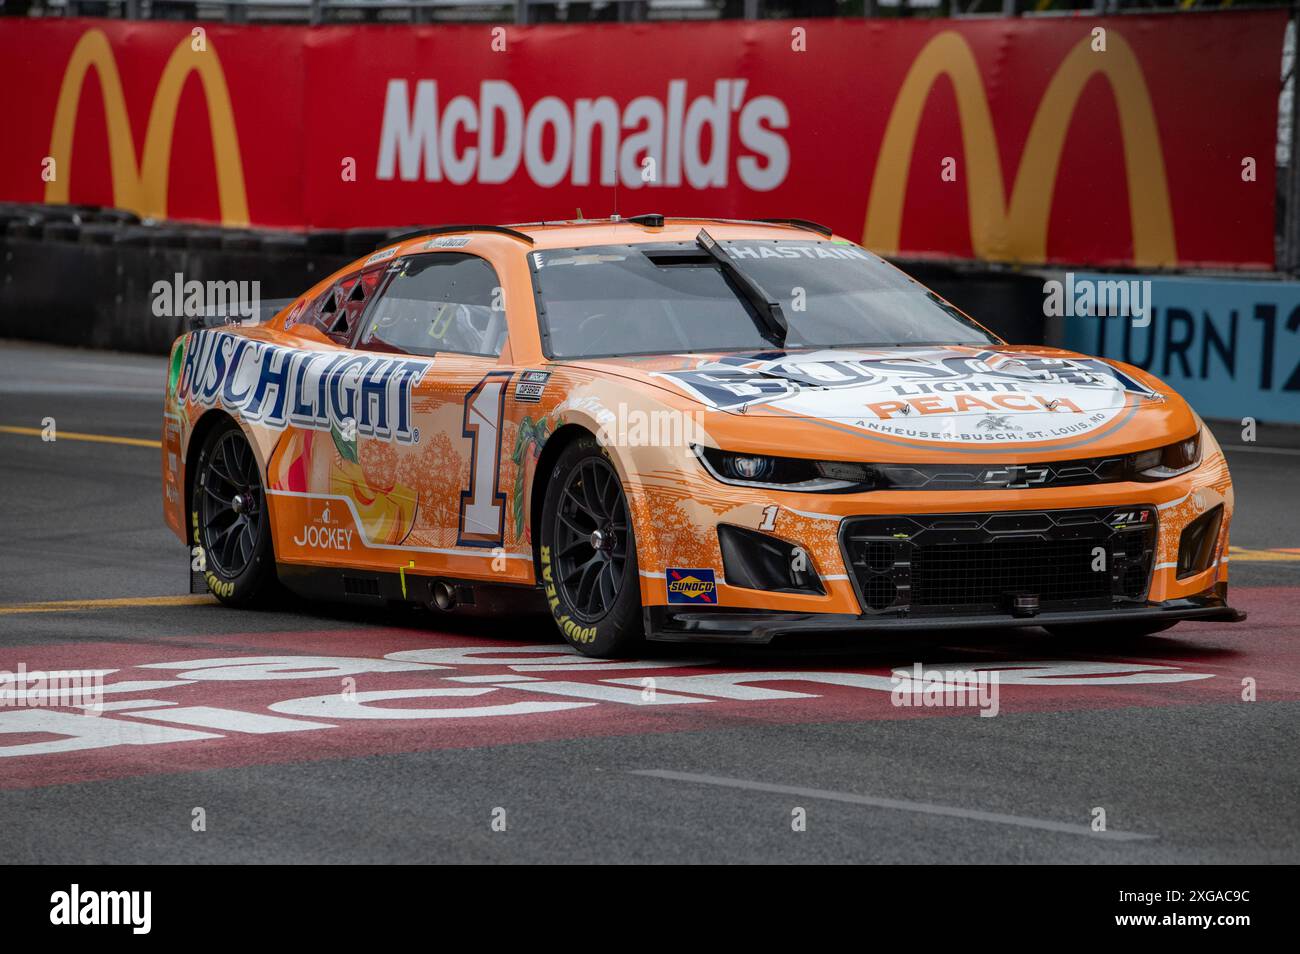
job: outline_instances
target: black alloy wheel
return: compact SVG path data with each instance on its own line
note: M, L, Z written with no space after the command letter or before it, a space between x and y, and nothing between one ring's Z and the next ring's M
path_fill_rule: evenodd
M192 495L192 520L195 544L202 548L204 575L210 589L221 601L234 605L251 605L273 589L276 578L266 498L257 457L240 428L232 421L209 433L197 457Z
M557 582L577 617L585 622L593 622L604 618L616 604L624 575L629 541L627 503L619 480L611 465L602 457L588 457L569 475L561 495L555 525Z

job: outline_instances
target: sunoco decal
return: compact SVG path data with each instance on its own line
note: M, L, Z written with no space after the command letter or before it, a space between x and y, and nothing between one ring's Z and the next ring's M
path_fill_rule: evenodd
M358 434L410 444L418 438L412 424L411 392L431 366L430 361L399 356L297 350L215 330L200 330L189 334L178 389L178 399L207 407L222 406L254 424L280 429L290 425L315 430L344 429L353 421Z
M709 568L667 568L666 573L668 604L708 604L713 605L718 603L714 570Z
M1150 400L1160 397L1103 360L1088 358L1058 358L995 352L927 349L889 352L825 351L767 358L727 356L705 362L693 369L658 373L703 402L722 411L762 404L793 415L833 419L870 432L923 441L967 443L1031 443L1085 434L1111 422L1127 405L1131 394Z

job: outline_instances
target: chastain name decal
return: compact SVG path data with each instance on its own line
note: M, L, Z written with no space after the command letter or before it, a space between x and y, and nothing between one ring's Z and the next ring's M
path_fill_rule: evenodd
M847 245L828 245L820 243L785 243L778 245L764 245L756 243L744 243L731 241L720 244L728 256L734 259L765 259L769 258L788 259L806 258L811 259L849 260L874 262L874 257L862 249Z
M188 335L177 393L179 399L207 407L221 406L251 423L277 429L293 426L316 430L347 429L353 421L358 434L404 443L415 443L419 433L412 425L411 392L431 366L430 361L400 356L298 350L217 330L199 330Z

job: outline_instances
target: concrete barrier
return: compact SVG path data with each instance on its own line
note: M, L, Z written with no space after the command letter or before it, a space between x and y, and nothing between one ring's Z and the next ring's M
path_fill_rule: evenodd
M3 278L0 284L0 336L77 346L164 354L186 325L184 316L157 318L152 307L154 283L172 280L178 272L187 281L259 281L262 298L295 297L323 277L408 229L359 229L306 233L230 230L166 223L143 223L131 213L85 206L0 205L0 247L3 253ZM1009 341L1032 344L1042 342L1041 280L1031 275L991 267L911 261L898 264Z

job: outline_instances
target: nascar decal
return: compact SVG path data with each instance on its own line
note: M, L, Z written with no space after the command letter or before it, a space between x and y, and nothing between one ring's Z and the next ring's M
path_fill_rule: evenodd
M717 604L715 573L711 568L670 568L666 569L667 597L669 604Z
M928 349L895 351L883 352L831 350L798 354L780 353L712 358L691 369L658 373L704 403L723 411L761 404L792 415L835 420L875 433L923 441L958 443L1032 443L1085 434L1107 424L1129 405L1131 396L1143 400L1161 397L1101 359L1028 356L973 349Z
M514 397L517 402L532 403L540 402L550 376L550 372L539 370L525 370L521 374L515 388Z
M217 330L199 330L188 335L177 393L178 399L207 407L221 406L254 423L280 430L289 425L315 430L336 429L403 443L415 443L419 433L412 425L411 392L431 366L431 361L403 356L298 350Z

